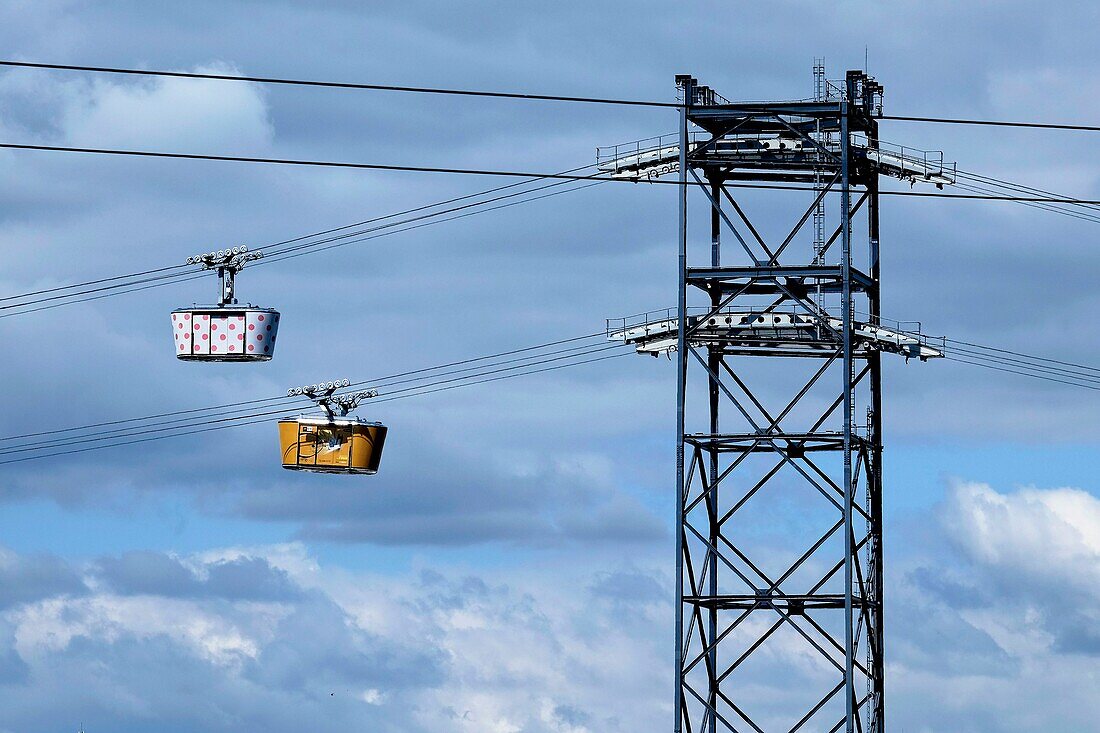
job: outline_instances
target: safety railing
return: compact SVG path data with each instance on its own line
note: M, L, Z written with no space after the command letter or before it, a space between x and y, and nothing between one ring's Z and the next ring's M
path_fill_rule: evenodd
M609 339L622 340L627 331L662 330L673 324L669 330L676 331L677 308L666 308L605 320L605 334ZM931 336L923 333L921 321L900 321L883 317L872 318L868 313L853 312L854 320L866 326L878 327L946 354L946 336ZM789 305L784 307L753 309L723 309L715 315L736 313L740 315L748 313L813 317L813 313L801 306ZM703 306L692 306L687 308L688 316L705 316L711 312L710 308ZM838 307L825 308L825 315L832 319L840 320L843 310Z
M879 140L876 154L872 152L866 137L854 134L852 144L867 148L869 156L873 155L880 166L893 168L907 176L914 176L926 179L938 179L952 183L956 180L957 163L945 164L943 151L931 151Z
M680 139L679 134L672 133L664 135L642 139L610 146L599 146L596 150L596 158L597 168L604 172L617 173L623 170L633 170L650 165L655 165L667 161L678 160ZM702 133L694 132L689 134L689 142L693 144L701 138Z

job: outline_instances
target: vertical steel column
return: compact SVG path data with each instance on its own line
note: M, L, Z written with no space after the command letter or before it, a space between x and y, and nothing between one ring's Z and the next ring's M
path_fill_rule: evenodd
M876 350L868 357L869 370L870 407L867 484L869 511L871 517L870 566L871 597L870 614L872 622L868 637L869 667L873 676L871 728L869 733L884 733L885 712L884 701L883 552L882 539L882 421L881 354ZM871 323L879 323L881 316L879 244L879 188L877 174L870 176L867 182L868 200L868 274L875 286L868 294ZM878 135L877 122L872 119L869 126L868 143L871 148L878 148Z
M854 669L855 661L853 611L853 589L855 554L853 519L853 473L852 468L853 396L852 322L851 259L850 166L849 116L851 95L849 86L848 99L841 103L840 122L841 181L840 186L842 261L842 325L843 391L844 405L843 428L844 503L843 508L845 555L844 559L845 665L846 733L855 733L855 717L856 711Z
M709 468L710 490L707 501L707 508L709 523L709 540L711 548L708 552L709 565L708 590L712 598L718 597L718 583L719 561L717 550L720 541L719 512L719 487L717 481L719 473L719 451L712 446L709 450ZM709 381L709 428L711 436L719 434L719 417L720 387L717 378L721 371L723 357L721 346L708 346L708 368L712 376ZM720 266L721 215L722 182L716 176L711 182L711 266L716 267ZM718 609L716 604L709 609L708 620L708 639L712 646L709 655L709 673L711 677L709 703L712 709L717 710L718 675L718 653L716 640L718 635ZM710 290L711 308L718 309L721 299L720 288L715 287ZM709 718L709 733L716 733L717 717L712 713Z
M683 525L685 500L686 496L684 450L686 379L687 361L685 333L686 315L687 242L688 132L688 111L694 95L693 81L689 77L682 80L683 104L680 119L678 210L679 239L678 244L678 286L677 309L678 319L677 356L676 475L676 519L675 534L676 540L675 657L674 732L682 732L683 704L683 594L684 559L685 543Z

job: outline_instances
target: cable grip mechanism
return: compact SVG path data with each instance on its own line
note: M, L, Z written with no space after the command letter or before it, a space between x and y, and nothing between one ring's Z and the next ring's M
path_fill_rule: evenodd
M350 380L346 379L325 382L293 388L287 391L287 396L305 396L311 399L326 412L329 418L346 416L362 402L378 395L377 390L367 390L350 393L336 394L337 390L350 386Z
M202 270L216 270L221 281L220 295L218 305L223 306L237 303L235 296L235 275L249 262L261 259L263 255L262 251L249 252L246 245L240 246L192 256L187 258L186 265L201 265Z

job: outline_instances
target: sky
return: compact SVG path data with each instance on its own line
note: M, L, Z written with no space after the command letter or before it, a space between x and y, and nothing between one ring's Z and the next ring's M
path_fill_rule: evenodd
M668 730L672 722L674 376L670 362L636 356L362 408L391 429L377 477L328 477L281 470L272 423L0 466L0 732L309 730L554 732ZM813 58L825 56L831 78L864 66L884 85L886 114L1094 123L1100 110L1094 4L1009 2L671 3L187 2L0 1L0 57L30 61L673 101L675 74L690 73L732 100L809 97ZM168 333L171 309L215 297L211 277L1 320L2 437L274 395L317 380L362 379L603 331L605 319L675 304L676 200L670 186L603 185L242 272L241 297L283 312L277 357L264 365L214 365L177 362ZM885 364L885 481L887 705L891 729L905 733L1100 730L1100 457L1100 412L1090 391L944 361ZM675 131L673 111L16 70L0 70L0 142L551 172L592 163L597 147ZM501 185L497 178L120 158L0 150L0 296L174 264L211 249L273 242ZM883 198L883 313L938 335L1088 364L1099 363L1096 224L1008 203ZM1080 197L1100 198L1096 141L1088 134L882 121L883 139L940 151L964 169ZM785 642L768 648L752 691L767 709L781 709L793 686L770 670L800 653ZM782 228L768 197L750 199L763 222Z

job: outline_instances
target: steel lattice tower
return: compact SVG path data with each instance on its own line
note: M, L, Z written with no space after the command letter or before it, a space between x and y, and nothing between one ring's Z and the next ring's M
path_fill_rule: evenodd
M680 129L679 255L680 271L677 317L677 402L678 562L676 731L757 730L883 732L881 388L880 345L857 332L857 312L864 330L879 323L878 167L871 162L878 138L874 109L882 88L861 72L849 72L843 88L812 102L733 104L688 76L676 77L683 104ZM792 685L829 679L789 721L756 713L751 685L738 685L737 672L785 630L788 653L818 657L824 669L801 675ZM800 482L831 519L812 531L789 532L756 557L736 528L736 519L765 491L789 492ZM817 190L809 207L797 206L785 237L768 241L751 221L730 182L813 185ZM710 214L710 263L694 264L689 239L689 199L701 193ZM798 240L806 224L827 200L836 200L838 225L817 251ZM767 390L750 386L761 361L776 363L767 367ZM734 237L733 256L723 262L723 233ZM696 316L689 303L702 297L708 305ZM792 367L791 360L813 364L806 372ZM864 138L857 155L851 142L856 134ZM789 202L794 195L777 191L774 197Z
M942 154L881 143L876 123L883 88L863 72L850 71L841 84L828 83L817 65L814 101L732 104L688 75L676 77L682 103L679 134L597 149L599 170L616 177L645 181L679 171L679 276L677 309L608 321L608 336L650 354L675 352L677 369L677 473L676 733L835 731L884 733L882 579L881 354L887 352L923 360L944 356L943 345L921 335L918 324L886 323L879 312L879 175L941 186L955 182L955 167L944 167ZM781 227L771 236L747 215L751 195ZM782 700L768 700L776 687L754 683L779 678L788 682ZM689 200L702 200L703 212L689 212ZM723 234L734 240L725 262ZM690 236L701 222L709 237ZM825 225L834 206L836 227Z

